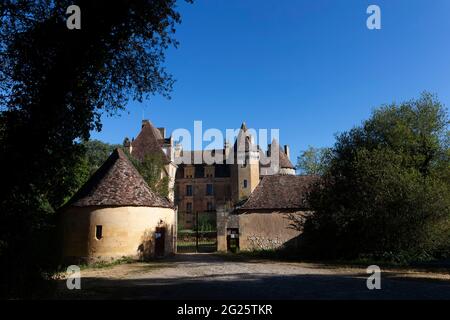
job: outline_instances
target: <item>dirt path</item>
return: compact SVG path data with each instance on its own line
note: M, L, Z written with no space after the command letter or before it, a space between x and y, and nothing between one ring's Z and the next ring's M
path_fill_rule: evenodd
M81 290L68 291L65 287L65 281L61 281L57 298L67 298L100 299L109 298L132 299L450 299L450 274L442 274L414 272L407 272L396 270L383 271L382 275L381 290L368 290L366 286L367 277L365 269L351 268L341 268L324 265L256 260L236 260L210 254L182 254L175 257L149 263L126 264L104 269L88 269L82 271Z

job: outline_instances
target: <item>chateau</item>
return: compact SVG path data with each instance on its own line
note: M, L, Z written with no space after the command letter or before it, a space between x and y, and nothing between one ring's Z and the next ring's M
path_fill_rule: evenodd
M161 173L161 177L168 177L170 193L169 197L178 209L178 224L185 228L192 228L196 223L196 214L215 212L218 206L231 208L237 207L245 202L265 176L276 175L295 175L295 168L290 160L289 148L286 144L282 150L278 141L274 140L268 146L266 151L254 144L252 137L244 122L242 125L235 141L231 145L227 140L224 144L222 149L189 151L182 149L181 145L174 143L172 135L166 138L166 130L162 128L157 128L148 120L143 120L141 130L135 139L124 138L124 147L133 156L139 160L143 160L146 155L157 154L162 157L164 164L164 169ZM212 158L220 154L225 161L215 162L205 161L205 158ZM270 162L262 160L270 158Z
M316 178L295 175L295 169L289 158L289 146L281 148L277 140L272 140L265 151L255 143L250 130L242 123L232 144L225 142L222 149L185 151L173 138L173 134L167 137L165 128L156 128L149 120L144 120L136 139L124 139L124 150L136 159L142 161L148 156L161 158L163 165L160 174L160 179L167 178L169 186L169 197L163 197L153 191L122 149L116 149L104 163L61 210L59 216L59 227L62 237L62 254L65 261L108 261L124 257L144 259L169 255L177 253L178 229L195 229L201 218L214 218L216 230L214 237L214 251L275 249L284 246L297 246L300 240L301 230L292 227L293 221L301 221L310 213L305 198L308 188Z

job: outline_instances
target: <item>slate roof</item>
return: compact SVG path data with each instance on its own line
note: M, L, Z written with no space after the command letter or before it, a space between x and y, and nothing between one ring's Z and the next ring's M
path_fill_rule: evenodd
M151 121L145 120L142 125L142 129L134 141L131 142L132 149L131 154L137 159L141 161L144 160L145 156L149 154L155 155L159 155L162 157L164 164L170 163L170 161L166 154L163 152L162 147L166 140L162 136L160 131L152 125Z
M135 168L121 149L116 149L105 162L92 176L75 195L69 202L68 205L81 207L90 206L139 206L152 207L173 208L172 203L167 199L153 192L142 177Z
M307 210L308 206L306 199L307 192L309 191L312 183L318 180L318 176L276 175L272 175L268 176L264 176L249 198L237 211L266 210L287 210L294 209Z

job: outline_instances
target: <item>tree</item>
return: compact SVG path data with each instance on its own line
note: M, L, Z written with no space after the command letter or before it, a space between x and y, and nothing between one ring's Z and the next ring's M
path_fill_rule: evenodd
M121 145L115 144L110 144L97 140L89 140L81 143L85 150L86 160L89 167L89 176L91 176L107 159L116 148L121 148Z
M164 167L164 162L162 156L158 154L147 154L142 161L137 160L127 152L126 153L133 164L152 190L163 197L169 197L169 178L167 175L163 175Z
M157 93L168 97L174 81L163 67L165 51L170 45L178 45L173 35L181 17L175 10L175 0L118 0L113 2L105 0L57 0L28 1L8 0L0 3L0 121L2 125L0 135L2 182L0 186L0 243L4 243L0 264L5 270L1 270L0 287L6 291L20 287L11 274L23 275L32 274L42 269L28 257L29 249L47 216L62 205L74 186L69 177L74 175L83 153L83 147L75 141L88 140L90 130L101 130L100 115L105 112L112 114L123 108L130 98L139 100ZM66 25L66 10L70 5L78 5L82 12L81 30L69 30ZM33 287L29 280L22 276L21 280L27 288Z
M326 169L327 163L330 153L330 148L315 148L310 145L307 150L302 151L300 155L297 159L297 163L296 167L300 172L301 174L310 175L320 175L324 173Z
M445 109L434 96L424 93L419 99L406 102L399 105L393 104L376 109L369 120L365 121L362 125L340 135L331 151L330 164L321 180L310 193L309 201L315 213L305 226L305 236L310 240L309 244L316 247L311 250L329 257L352 258L366 254L380 258L386 258L403 261L414 259L424 259L443 254L449 253L450 209L449 151L448 136L448 114Z

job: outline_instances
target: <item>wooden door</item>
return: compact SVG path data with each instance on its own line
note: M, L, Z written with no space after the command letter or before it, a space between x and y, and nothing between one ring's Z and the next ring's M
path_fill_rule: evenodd
M166 231L164 227L157 227L155 233L155 256L159 257L164 256L165 248L165 231Z

